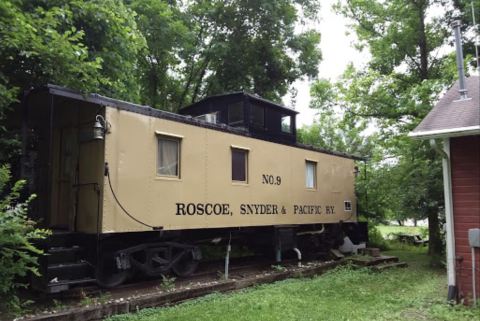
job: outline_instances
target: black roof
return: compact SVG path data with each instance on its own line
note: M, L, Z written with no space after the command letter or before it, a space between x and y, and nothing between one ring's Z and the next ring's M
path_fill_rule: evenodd
M64 97L104 106L115 107L119 109L149 116L164 119L175 121L215 130L231 133L237 135L249 137L304 149L332 155L357 160L367 160L363 157L340 152L331 151L305 144L281 142L259 138L243 129L229 126L225 124L213 124L190 116L186 116L153 108L149 106L132 103L107 97L93 93L84 93L56 85L49 84L32 90L27 95L33 95L38 92L47 92L52 95ZM258 97L252 96L256 99L262 99Z
M209 96L201 100L182 108L180 112L185 113L190 109L198 105L212 100L216 100L220 98L223 98L237 96L242 96L247 97L251 100L263 103L273 107L273 108L281 110L289 114L298 114L299 112L293 109L284 106L263 98L257 95L253 94L243 91L236 91L238 92L233 92L215 95Z

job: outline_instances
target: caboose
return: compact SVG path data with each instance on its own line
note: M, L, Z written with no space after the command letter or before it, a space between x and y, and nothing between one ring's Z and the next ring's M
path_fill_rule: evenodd
M209 97L184 108L177 114L92 94L84 94L52 85L30 91L24 100L22 175L29 180L31 189L38 197L30 214L40 225L53 231L52 236L43 244L46 254L41 258L42 278L35 280L36 287L52 292L62 291L74 285L92 282L108 287L119 285L134 273L155 277L169 271L183 277L192 274L200 261L202 244L240 244L278 259L293 249L314 255L324 253L342 244L346 235L355 243L365 241L366 227L357 222L354 182L358 157L315 148L298 143L296 137L296 111L245 92L239 92Z

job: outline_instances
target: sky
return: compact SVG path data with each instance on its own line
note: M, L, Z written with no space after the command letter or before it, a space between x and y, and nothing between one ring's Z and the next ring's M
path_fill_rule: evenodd
M348 28L349 20L335 13L331 6L339 0L321 0L320 19L319 23L313 25L321 34L321 40L320 47L323 58L319 66L319 73L318 77L335 81L342 75L347 65L352 62L358 70L367 63L370 58L369 52L360 52L352 46L356 39L356 35ZM283 99L286 106L296 109L299 113L296 118L297 122L297 128L312 124L315 118L315 110L309 109L310 97L309 90L311 82L305 79L296 81L294 85L298 92L296 99L295 105L290 104L290 99L288 95ZM432 18L442 16L449 8L440 5L432 6L427 18ZM449 44L439 49L440 54L454 50ZM307 28L313 28L310 24ZM301 26L298 31L302 31Z
M353 48L352 43L356 38L353 34L347 35L348 27L347 28L348 20L333 11L332 6L337 0L322 0L321 3L320 21L316 27L321 34L321 39L320 48L322 52L323 59L320 64L319 69L319 78L326 78L334 81L343 73L347 65L352 61L357 67L365 64L369 59L368 53L362 53ZM309 108L310 97L309 92L310 82L307 80L299 80L294 83L294 87L298 90L295 106L290 105L288 97L284 100L287 106L294 108L300 113L297 117L297 127L299 128L303 126L312 124L315 116L315 111Z

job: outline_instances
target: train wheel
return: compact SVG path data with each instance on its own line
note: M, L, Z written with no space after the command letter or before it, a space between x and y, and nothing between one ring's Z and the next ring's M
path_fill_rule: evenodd
M199 258L198 260L199 254L194 252L196 251L194 250L187 250L179 260L173 264L172 269L173 272L178 276L182 277L186 277L190 276L194 273L197 268L199 264Z
M98 285L105 288L112 288L118 286L126 281L130 275L131 271L129 270L118 270L114 256L115 252L106 248L105 247L101 254L97 265L96 272L96 277Z

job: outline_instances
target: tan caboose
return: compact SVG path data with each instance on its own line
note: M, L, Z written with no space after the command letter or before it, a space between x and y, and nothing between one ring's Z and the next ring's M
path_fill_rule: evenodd
M200 248L201 244L229 242L247 245L253 249L274 253L279 260L283 252L293 249L318 253L340 245L345 234L355 241L360 241L364 226L356 223L356 201L354 187L356 157L314 148L296 143L296 111L252 95L240 92L210 97L180 110L180 115L95 95L84 95L58 86L49 86L29 93L24 104L27 115L23 128L24 138L22 172L32 183L32 188L39 196L33 216L55 232L47 249L51 255L46 258L43 284L53 291L59 291L73 284L96 281L102 285L113 286L122 282L134 271L153 276L171 270L181 276L192 274L201 257Z

